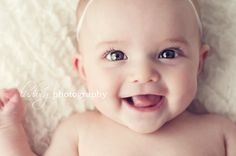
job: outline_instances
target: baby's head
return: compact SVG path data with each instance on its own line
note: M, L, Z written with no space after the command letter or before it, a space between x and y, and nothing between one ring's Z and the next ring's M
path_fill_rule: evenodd
M208 46L201 41L201 26L197 11L197 2L188 0L101 0L91 0L93 1L80 0L78 8L78 14L79 22L77 35L78 41L78 54L75 59L74 63L79 72L79 76L86 86L89 92L93 92L98 91L107 93L106 99L94 98L93 101L95 106L98 111L105 116L139 133L150 133L155 131L167 122L173 119L185 111L195 96L197 88L197 79L198 75L201 70L206 54L208 50Z

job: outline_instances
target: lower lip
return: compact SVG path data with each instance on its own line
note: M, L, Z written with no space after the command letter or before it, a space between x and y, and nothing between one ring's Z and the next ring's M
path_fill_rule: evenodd
M159 110L160 110L160 109L164 104L165 99L163 96L160 101L158 101L160 102L150 107L135 107L135 106L130 104L125 101L125 104L129 106L128 107L136 111L143 112L153 112Z

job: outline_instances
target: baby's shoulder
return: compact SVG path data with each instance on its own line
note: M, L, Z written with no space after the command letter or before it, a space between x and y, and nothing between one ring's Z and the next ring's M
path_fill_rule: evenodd
M195 121L200 123L209 125L210 126L215 126L220 128L224 128L230 126L228 127L235 126L235 125L231 120L224 116L215 114L210 114L212 113L206 114L202 114L198 115L200 114L189 113L193 121L194 119Z
M212 126L216 128L218 127L219 128L227 127L231 125L231 126L235 124L232 121L225 117L220 115L210 113L202 114L197 114L188 112L185 118L186 122L188 122L195 123L199 125L204 125L208 127L208 126Z
M222 135L224 140L225 150L227 154L225 155L230 156L235 156L236 154L236 148L235 150L236 144L236 123L233 122L227 118L222 116L216 115L212 115L206 115L202 116L202 120L208 125L209 125L219 131Z
M100 113L94 110L92 111L90 111L78 112L71 115L67 118L64 120L71 120L77 122L86 122L86 120L91 120L92 118L96 118L100 116Z
M64 119L62 122L67 123L67 125L70 125L77 129L78 131L82 131L88 127L98 122L98 121L100 117L101 116L99 112L95 111L84 111L86 112L81 112L75 113Z
M196 137L201 138L205 141L206 145L208 142L210 146L212 143L220 145L223 145L227 156L236 156L236 148L235 150L236 144L236 124L226 117L214 114L203 114L185 113L185 114L178 123L182 124L182 127L185 127L185 130L193 133L186 133L189 134L196 134L193 136L198 136ZM220 150L220 146L218 146L219 148Z
M226 117L220 115L214 114L203 114L199 115L197 114L189 113L189 121L193 122L196 125L207 128L212 129L221 133L227 138L227 136L232 135L236 136L236 124L232 121Z

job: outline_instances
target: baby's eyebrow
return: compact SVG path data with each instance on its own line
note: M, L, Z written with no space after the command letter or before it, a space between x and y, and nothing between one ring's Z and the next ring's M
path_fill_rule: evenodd
M183 37L178 37L174 38L169 38L162 41L163 43L167 42L172 43L179 43L183 44L187 46L189 45L189 42Z
M175 38L170 38L164 39L157 43L158 46L158 44L160 45L164 43L177 43L187 46L189 46L189 42L183 37L173 37ZM100 48L104 46L111 45L121 44L124 45L128 45L129 43L125 41L119 40L106 40L108 41L103 41L98 43L96 46L96 48Z
M111 45L120 44L129 44L127 42L119 40L110 40L108 41L103 41L98 43L96 47L97 48L107 45Z

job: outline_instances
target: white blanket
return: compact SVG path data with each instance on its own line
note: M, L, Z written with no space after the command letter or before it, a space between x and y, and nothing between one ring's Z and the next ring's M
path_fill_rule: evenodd
M15 87L19 88L24 100L26 107L24 124L30 139L30 144L37 153L43 153L49 144L51 135L57 124L61 119L76 111L83 111L87 108L92 108L92 105L86 104L86 98L77 97L73 97L69 95L59 95L60 91L64 93L69 92L83 91L74 71L72 65L72 57L76 52L75 29L75 11L78 0L26 0L22 1L18 0L0 0L0 88L8 88ZM199 80L199 89L197 99L194 103L193 109L200 112L207 111L225 115L236 122L236 74L235 70L236 64L236 0L230 0L225 1L219 0L201 0L202 15L204 27L206 35L206 41L211 45L211 51L203 72Z

